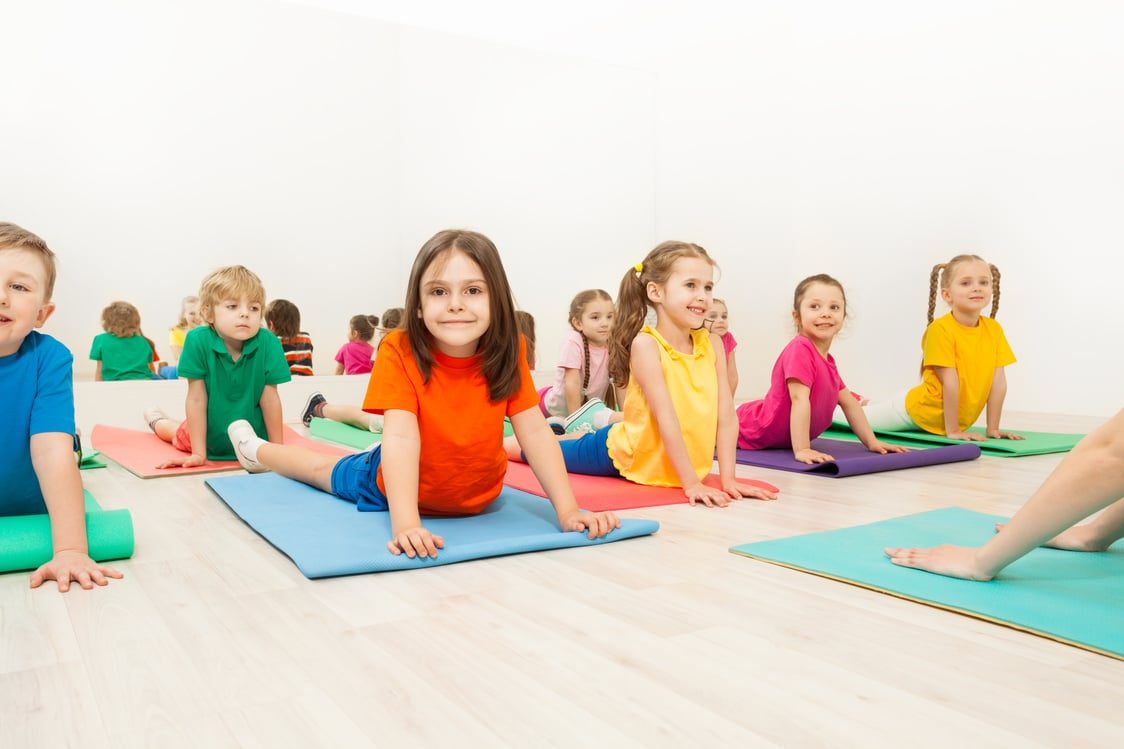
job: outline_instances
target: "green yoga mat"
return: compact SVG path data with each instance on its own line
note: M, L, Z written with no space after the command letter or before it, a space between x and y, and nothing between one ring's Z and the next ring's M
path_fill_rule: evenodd
M52 558L53 552L50 523L48 515L37 515L0 517L0 573L35 569ZM134 552L134 536L131 515L127 509L103 511L92 496L86 491L86 504L87 536L90 557L99 562L128 558Z
M84 450L82 454L82 458L79 464L80 470L86 470L106 467L106 461L100 457L100 452L95 450Z
M312 436L352 447L361 450L365 450L381 441L381 435L346 424L326 419L314 417L309 425ZM509 420L505 418L504 425L504 437L510 436L514 433Z
M731 552L991 621L1124 660L1124 543L1102 553L1081 553L1039 548L1005 568L996 579L988 582L964 581L893 565L883 553L885 547L929 547L947 543L965 546L980 546L994 535L994 523L1008 518L982 514L956 506L854 527L734 546Z
M983 453L1004 457L1011 457L1068 452L1086 435L1077 434L1038 432L1013 430L1017 433L1024 436L1024 440L991 439L970 443L979 446ZM878 438L888 443L909 446L964 444L964 440L957 440L919 430L911 431L877 431ZM834 424L821 436L825 438L859 440L848 427ZM968 431L979 434L986 434L986 429L974 427Z
M359 450L366 450L381 441L381 434L363 430L347 424L326 419L314 417L309 425L312 436L352 447Z

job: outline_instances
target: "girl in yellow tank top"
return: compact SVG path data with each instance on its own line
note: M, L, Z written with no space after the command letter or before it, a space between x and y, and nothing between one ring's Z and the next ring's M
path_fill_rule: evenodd
M627 387L621 421L580 436L565 435L560 443L568 472L618 476L646 485L682 487L688 502L725 507L731 499L745 497L776 499L775 493L735 481L735 454L738 425L727 377L726 357L714 353L723 350L720 340L702 327L712 299L714 262L702 247L684 242L663 242L627 272L621 282L614 325L609 341L609 372L617 387ZM721 489L703 483L714 463L716 446ZM510 459L522 460L517 440L509 437L506 443ZM656 326L643 325L649 305L656 311Z

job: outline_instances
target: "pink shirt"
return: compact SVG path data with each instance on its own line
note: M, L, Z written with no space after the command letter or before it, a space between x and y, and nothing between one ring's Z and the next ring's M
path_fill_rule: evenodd
M542 398L548 412L553 416L566 416L570 413L566 403L564 380L567 369L577 369L584 377L585 367L585 356L581 333L572 330L564 340L559 356L559 362L554 384ZM589 380L583 402L594 397L604 400L609 386L608 361L608 347L589 344Z
M340 348L334 360L343 365L345 374L366 374L372 371L372 361L373 347L369 342L361 341L350 341Z
M792 406L788 391L787 380L794 379L809 387L811 408L810 439L816 439L831 423L834 410L838 403L839 393L845 386L838 373L834 359L830 354L826 358L820 355L810 340L798 334L782 351L772 371L770 388L764 399L745 403L738 407L739 433L738 446L743 449L759 449L791 446L790 422Z

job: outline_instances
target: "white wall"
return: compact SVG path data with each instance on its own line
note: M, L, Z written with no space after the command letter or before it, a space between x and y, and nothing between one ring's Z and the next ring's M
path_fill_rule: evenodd
M736 39L685 49L660 79L658 236L695 239L711 250L725 270L718 292L730 302L733 332L740 338L741 397L761 397L776 355L793 333L790 317L793 287L803 276L826 271L843 281L853 319L833 349L846 382L865 395L887 396L916 382L931 266L961 252L978 252L1002 270L1000 320L1020 361L1009 370L1008 409L1108 415L1120 407L1117 333L1124 195L1124 100L1120 95L1124 58L1119 41L1124 12L1118 4L977 2L931 5L867 2L858 4L804 3L755 9Z
M41 233L60 253L59 311L47 328L75 350L81 370L104 303L120 296L138 303L148 331L160 344L183 296L215 265L241 261L261 274L269 294L295 300L317 345L317 371L328 372L349 316L400 304L408 263L424 239L441 227L465 226L489 233L503 252L517 298L538 319L540 367L550 367L563 333L566 304L577 290L597 285L614 292L621 274L659 239L680 238L703 243L724 267L718 292L730 301L746 399L762 394L774 358L790 335L791 289L804 274L830 271L847 286L853 319L834 349L847 382L866 395L886 395L915 382L930 265L961 251L977 251L1004 271L1000 317L1020 361L1010 369L1010 409L1106 415L1116 410L1115 294L1120 273L1122 182L1122 5L954 0L929 7L872 0L843 5L816 0L784 4L702 4L681 36L618 23L621 49L652 33L649 72L265 0L70 2L4 4L0 23L15 30L0 47L6 97L0 116L5 180L0 180L0 215Z
M4 180L0 180L0 216L41 234L59 255L58 311L45 328L75 352L77 378L93 376L87 357L103 305L120 297L139 306L146 331L167 355L167 327L174 323L181 296L195 292L203 275L220 264L243 263L261 275L269 296L294 300L316 345L315 370L330 374L350 316L402 304L409 263L424 240L442 227L467 226L488 233L500 246L522 305L541 319L543 359L552 360L564 333L565 304L587 282L581 273L615 250L627 259L654 238L654 79L651 74L514 49L276 2L150 2L116 0L100 3L5 4L0 25L15 30L0 47L6 102L0 114Z

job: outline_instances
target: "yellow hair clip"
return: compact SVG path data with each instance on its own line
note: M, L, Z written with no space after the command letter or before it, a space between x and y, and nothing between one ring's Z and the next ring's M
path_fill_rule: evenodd
M642 273L644 267L642 262L638 262L633 266L634 270L638 273Z

